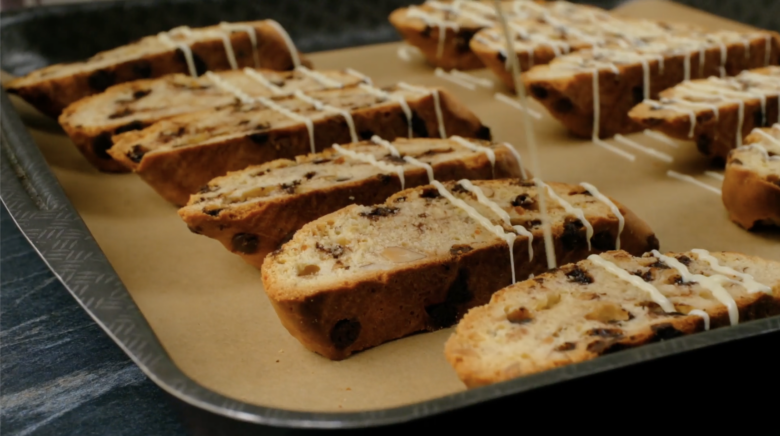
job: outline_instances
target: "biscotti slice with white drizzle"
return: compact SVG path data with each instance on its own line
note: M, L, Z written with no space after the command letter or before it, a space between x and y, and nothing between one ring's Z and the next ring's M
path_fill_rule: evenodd
M758 226L780 226L780 123L770 128L757 129L745 139L746 145L734 150L729 154L722 189L723 202L733 221L748 230Z
M398 139L391 143L375 136L371 141L345 145L343 151L328 149L321 153L298 156L293 160L282 159L244 169L213 180L191 197L187 206L178 211L192 232L218 239L228 250L240 255L247 263L260 268L267 253L277 249L305 224L349 205L380 203L398 191L429 183L434 177L441 181L464 179L525 178L526 174L512 146L456 137L449 139Z
M778 64L778 40L775 33L760 31L744 33L720 31L688 37L676 36L626 48L619 47L599 48L579 51L558 57L548 64L534 67L523 75L523 80L531 96L545 106L551 114L575 134L582 137L605 138L620 133L628 133L640 130L641 125L629 117L629 110L646 99L656 99L661 91L686 80L713 76L733 76L744 70Z
M487 302L493 292L512 283L515 277L524 278L547 270L536 183L517 179L438 183L406 190L391 196L385 203L372 206L352 205L307 224L279 249L266 257L261 271L265 289L283 325L307 348L331 359L342 359L357 351L417 332L434 330L451 325L470 308ZM621 247L632 253L639 254L657 247L658 241L649 227L629 210L598 192L595 187L550 183L544 187L556 258L563 263L579 260L590 254Z
M248 68L211 73L196 77L179 74L170 75L155 79L140 80L113 86L102 93L87 97L67 107L59 117L60 124L85 157L97 168L104 171L121 172L130 171L127 167L113 160L107 151L113 144L112 136L129 131L141 129L156 122L173 116L232 104L236 99L234 94L217 85L214 81L221 80L252 97L269 97L277 95L288 95L298 90L305 92L341 88L369 82L365 76L351 70L341 71L314 71L302 66L292 71L257 70Z
M271 20L235 23L223 23L219 25L193 29L183 26L156 35L143 38L133 43L100 53L82 62L52 65L32 72L5 85L9 92L17 94L42 112L56 118L66 106L86 96L101 92L113 85L134 80L152 78L174 73L181 73L197 76L211 70L215 71L248 67L276 70L289 70L304 63L286 31L276 22Z
M477 387L592 359L602 355L649 343L780 314L780 263L738 253L692 250L691 252L662 254L656 251L637 258L621 250L591 256L586 260L565 266L494 293L489 304L468 311L446 344L445 355L467 387Z
M490 139L490 131L480 123L474 114L443 89L417 87L401 83L384 90L365 85L332 90L315 91L307 94L297 92L290 96L252 98L234 87L225 86L241 97L235 105L182 115L158 122L143 130L127 132L116 137L109 154L137 173L161 195L174 204L185 205L191 195L215 177L253 165L323 150L335 143L342 144L370 138L374 135L390 140L400 137L445 137L452 135Z
M731 150L742 145L743 137L748 135L754 128L767 126L780 121L780 67L773 66L754 70L744 71L735 77L720 78L712 77L705 79L684 82L674 87L661 92L658 100L647 100L631 110L629 116L644 127L659 131L674 138L695 141L697 148L707 156L717 158L723 163Z
M419 48L430 64L449 70L453 68L464 70L482 68L483 64L479 57L471 51L470 42L476 33L482 29L496 26L498 22L494 1L485 0L471 1L428 1L418 6L411 6L395 10L389 17L390 21L408 43ZM578 5L562 1L547 2L535 1L516 1L504 0L501 5L504 14L510 18L533 21L548 16L564 19L577 19L585 16L605 14L603 10L590 6Z

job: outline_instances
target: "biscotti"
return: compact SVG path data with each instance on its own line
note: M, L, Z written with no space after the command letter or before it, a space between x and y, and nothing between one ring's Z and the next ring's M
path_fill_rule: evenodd
M729 153L722 189L722 199L732 221L749 230L757 226L780 226L780 124L776 124L771 128L757 129L744 140L747 145L738 148Z
M631 133L641 129L641 125L629 117L628 113L636 105L647 99L656 99L661 91L686 80L714 76L733 76L744 70L778 64L778 39L775 33L758 31L747 33L720 31L687 38L680 37L627 48L600 48L579 51L558 57L548 64L536 66L523 75L523 81L530 95L546 107L549 112L577 136L600 138L610 137L619 133Z
M342 359L357 351L417 332L434 330L451 325L470 308L487 302L493 292L512 283L514 278L524 278L547 270L536 181L506 179L491 181L459 181L433 184L403 191L392 196L384 203L372 206L352 205L307 224L279 249L266 257L261 272L266 292L284 326L307 348L331 359ZM599 193L595 187L552 183L544 185L551 226L555 255L561 264L583 259L589 254L621 247L637 255L658 246L658 241L649 227L626 208Z
M482 29L496 26L498 22L494 1L481 0L477 1L455 1L427 1L421 5L397 9L389 17L390 21L408 43L420 49L430 64L449 70L453 68L463 70L476 69L484 66L478 55L471 51L470 42L476 33ZM562 1L549 2L533 1L514 1L504 0L502 4L502 9L508 18L532 21L546 17L553 17L563 19L575 19L580 16L606 14L603 10L594 7L578 5Z
M757 127L765 127L780 121L780 67L774 66L748 71L744 71L735 77L725 78L711 78L684 82L674 87L661 92L658 100L646 100L631 110L629 116L644 127L660 131L673 138L695 141L697 148L707 156L717 158L724 162L730 151L742 145L743 137Z
M614 17L606 13L597 13L584 9L570 15L546 15L537 20L520 19L510 20L508 24L511 34L512 48L510 49L518 58L520 71L526 71L536 65L547 64L555 58L575 51L596 47L620 47L624 48L689 34L699 29L691 25ZM471 39L470 48L491 71L499 77L505 85L514 90L515 85L508 58L506 38L501 26L481 30Z
M215 26L193 29L183 26L156 35L143 38L130 44L100 53L82 62L52 65L32 72L5 85L8 91L19 95L42 112L56 118L66 106L86 96L101 92L113 85L134 80L152 78L174 73L181 73L197 76L209 70L223 70L249 67L276 70L288 70L304 63L285 30L274 20L235 23L225 23Z
M297 230L307 223L352 204L377 204L401 190L429 183L433 177L440 181L463 179L525 178L526 174L511 145L455 137L450 139L398 139L391 143L375 136L371 141L345 145L342 151L328 149L320 153L298 156L293 160L282 159L244 169L210 181L198 194L192 195L187 206L179 210L179 214L193 232L217 239L229 250L241 256L247 263L260 268L266 255L288 241Z
M490 130L483 126L474 114L444 90L416 87L401 83L383 90L366 85L268 98L252 98L238 90L231 88L240 98L235 105L182 115L158 122L143 130L127 132L116 137L110 155L137 173L167 200L177 205L185 205L190 196L215 177L253 165L323 150L335 143L342 144L370 138L374 135L390 140L400 137L446 137L450 135L486 139L490 138Z
M216 81L223 81L254 98L291 94L297 90L305 92L327 89L333 89L371 82L365 76L352 70L338 71L315 71L301 66L292 71L257 70L248 68L211 73L196 77L179 74L168 75L157 79L139 80L110 87L105 92L87 97L67 107L59 117L60 124L85 157L97 168L104 171L121 172L130 171L127 167L113 160L107 151L113 144L112 136L128 131L141 129L156 122L173 116L232 104L236 99L234 94L217 85Z
M649 343L780 314L780 263L737 253L692 250L691 252L662 254L656 251L636 258L621 250L591 256L586 260L565 266L494 293L489 304L468 311L446 344L445 355L467 387L477 387L592 359L602 355Z

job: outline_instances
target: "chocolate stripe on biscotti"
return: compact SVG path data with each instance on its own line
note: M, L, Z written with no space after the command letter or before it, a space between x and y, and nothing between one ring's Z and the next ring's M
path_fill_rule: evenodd
M778 63L778 39L773 32L754 32L744 33L720 31L705 34L688 36L673 36L634 46L583 50L558 57L547 65L536 66L522 76L531 95L545 106L551 114L578 136L600 138L637 131L642 127L627 115L631 108L646 99L656 99L661 91L688 79L718 75L735 75L744 70Z
M217 72L194 78L179 74L170 75L157 79L141 80L114 86L102 93L85 98L67 107L59 118L60 124L87 159L99 169L106 171L129 171L126 167L113 160L106 150L113 145L111 136L128 131L141 129L158 121L178 115L232 104L237 96L214 83L216 79L227 83L254 98L281 95L289 95L296 91L308 92L329 89L336 89L366 83L364 79L343 71L312 71L300 66L297 70L281 72L246 68L242 70Z
M468 137L489 137L489 130L468 110L445 91L402 84L383 90L395 98L388 98L364 86L299 93L290 96L254 97L232 85L216 81L222 88L235 94L238 101L233 105L182 115L158 122L143 130L124 133L114 138L115 145L108 151L114 158L136 172L165 198L176 204L184 205L190 195L215 177L253 165L321 150L332 145L352 142L355 137L367 139L375 135L388 139L407 136L410 123L415 137L439 136L445 133Z
M480 179L519 177L524 172L514 154L505 146L476 140L467 141L492 152L491 159L480 149L474 150L455 140L427 139L399 139L391 143L376 136L369 142L345 145L342 150L328 149L321 153L299 156L294 160L278 160L244 169L213 180L191 197L188 205L180 210L179 214L193 232L214 238L249 263L260 268L266 255L288 241L295 231L307 223L351 204L376 204L402 189L426 184L435 178L443 181L467 178ZM250 248L243 242L249 237L255 242Z
M629 117L648 128L653 129L675 138L693 140L700 151L710 157L715 157L725 160L731 150L742 145L743 138L756 127L764 127L780 121L780 67L774 66L754 70L744 71L735 77L727 78L711 78L684 82L660 93L658 100L647 100L630 111Z
M780 263L736 253L710 253L703 249L690 252L661 254L657 250L638 258L622 251L612 251L569 265L506 288L494 294L489 304L470 310L459 324L445 346L445 356L467 387L477 387L592 359L602 355L649 343L780 314Z
M405 190L374 206L352 205L306 224L281 248L266 257L262 270L264 287L282 322L306 347L331 359L342 359L357 351L420 331L433 330L451 325L470 308L487 302L493 292L511 283L513 276L526 277L548 270L536 182L516 179L489 181L453 181ZM582 259L591 254L614 249L621 221L608 204L597 199L585 187L549 182L547 188L557 196L547 204L556 257L562 264ZM620 235L621 247L638 254L657 247L658 242L648 226L622 205L613 201L626 225ZM354 329L350 341L335 341L336 333L349 323ZM494 147L497 156L505 156L500 147Z
M746 145L729 152L722 189L723 202L733 221L748 230L758 226L780 226L780 122L769 128L755 129L745 140Z
M8 90L19 95L41 111L56 118L66 106L84 97L105 91L110 86L135 80L152 78L174 73L181 73L198 76L209 70L217 71L249 67L256 67L274 70L290 70L299 64L299 56L286 33L277 23L271 20L229 24L193 29L184 26L153 36L145 37L131 44L100 53L82 62L53 65L30 73L9 83Z

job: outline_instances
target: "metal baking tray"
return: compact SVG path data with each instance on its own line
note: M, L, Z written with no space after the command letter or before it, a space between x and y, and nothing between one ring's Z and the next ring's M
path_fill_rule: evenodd
M187 405L235 420L278 427L301 428L361 428L403 423L445 414L452 423L487 413L486 407L496 412L514 404L524 404L528 411L534 403L550 404L550 396L577 395L588 381L604 388L608 393L619 392L623 386L609 386L609 380L621 384L635 376L650 380L649 374L661 369L667 380L681 381L669 367L681 362L697 365L713 357L740 367L721 353L734 353L754 359L780 331L780 316L628 350L594 360L477 389L469 390L422 402L381 410L337 413L306 412L264 407L232 399L201 386L182 372L166 352L94 238L64 192L4 90L0 95L1 199L24 235L79 304L156 385ZM196 26L255 17L272 17L286 27L303 52L393 41L397 34L386 22L389 11L408 2L404 0L358 1L298 0L294 2L260 2L228 0L144 0L47 7L2 14L0 34L4 42L1 62L3 70L18 75L47 64L78 59L146 35L183 24ZM516 416L504 414L503 419L513 420ZM466 413L457 412L470 407Z

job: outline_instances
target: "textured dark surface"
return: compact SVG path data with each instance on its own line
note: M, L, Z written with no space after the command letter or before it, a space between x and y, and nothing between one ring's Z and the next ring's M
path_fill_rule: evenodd
M195 434L222 428L223 435L260 431L256 428L238 425L229 429L226 421L173 403L126 357L78 305L38 257L3 208L0 212L0 423L2 435L98 435L109 434L146 435L176 435L185 433L177 411L185 411L185 422ZM78 7L82 12L63 21L69 7L47 8L41 21L13 24L20 14L4 14L0 37L3 41L2 68L17 74L54 62L77 59L141 36L181 24L204 25L223 20L238 20L272 16L286 26L304 52L395 39L396 35L386 22L387 12L404 1L372 1L370 7L353 8L353 2L331 0L255 1L250 5L255 15L238 12L248 2L208 0L194 9L182 2L168 13L150 13L148 8L157 8L154 1L136 0L120 6L104 3ZM522 411L516 431L551 428L529 418L552 415L551 411L564 412L570 422L586 404L600 404L611 415L627 405L615 404L615 398L633 398L628 403L645 400L653 392L662 392L666 400L686 394L688 403L740 400L759 417L761 407L776 404L760 393L776 391L779 376L769 368L765 374L749 374L752 361L758 370L777 360L764 350L776 349L777 334L771 337L699 353L697 360L680 358L653 368L670 379L638 370L613 376L609 382L584 382L535 396L535 405L522 403L495 409L485 407L417 424L438 430L455 425L465 425L488 413ZM682 2L761 27L780 29L780 0L690 0ZM642 412L648 425L662 425L660 412L675 416L678 406L651 404ZM739 423L746 431L750 423L740 419L734 406L725 406L733 419L722 424ZM645 387L631 385L632 375L639 374ZM689 373L689 378L671 377L673 371ZM318 14L306 14L316 4L320 5ZM313 37L315 29L324 29L320 37ZM603 392L601 398L594 394L594 386ZM558 420L555 428L562 429L567 425ZM708 413L703 419L720 422ZM595 2L608 7L618 2ZM133 23L122 27L116 23ZM752 398L737 397L752 394Z

